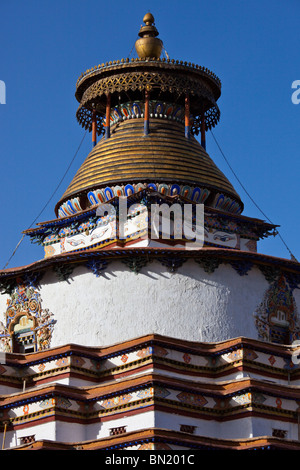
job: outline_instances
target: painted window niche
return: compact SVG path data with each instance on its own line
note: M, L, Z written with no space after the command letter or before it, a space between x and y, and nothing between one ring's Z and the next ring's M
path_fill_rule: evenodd
M50 348L51 339L55 321L51 312L47 309L42 309L42 302L40 294L35 286L20 283L12 291L8 300L4 323L0 321L0 349L5 352L24 353L29 353Z
M258 332L259 339L281 344L292 344L292 342L299 339L300 335L300 327L296 304L293 295L293 290L283 275L279 275L281 276L270 285L265 294L262 302L257 309L254 316L255 318L255 322Z

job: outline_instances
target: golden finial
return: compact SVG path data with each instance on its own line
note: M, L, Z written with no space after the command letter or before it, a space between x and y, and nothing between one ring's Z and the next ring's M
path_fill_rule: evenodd
M155 22L153 15L149 12L144 16L143 21L146 25L150 25L154 24L154 20Z
M135 46L138 56L143 59L148 58L152 58L159 59L161 54L163 45L161 40L157 37L159 33L158 32L154 24L154 19L153 15L149 12L144 16L143 21L145 24L145 26L141 26L140 30L138 34L141 37L136 41Z

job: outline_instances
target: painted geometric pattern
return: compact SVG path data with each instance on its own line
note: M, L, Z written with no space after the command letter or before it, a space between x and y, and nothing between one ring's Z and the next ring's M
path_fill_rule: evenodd
M141 444L138 449L141 450L172 450L172 447L169 445L162 443L143 443L145 444Z
M137 393L137 396L140 398L147 398L151 397L160 398L164 398L171 394L170 393L166 388L160 387L155 385L155 386L141 390Z
M139 401L143 397L151 397L155 396L154 387L149 387L138 392L121 394L98 402L98 407L96 401L86 403L82 401L78 402L63 396L51 397L32 403L28 402L16 407L12 406L9 410L4 410L8 418L16 422L21 419L23 421L26 419L30 420L39 419L39 415L48 411L52 413L59 409L63 409L65 414L69 410L74 416L78 415L83 416L94 414L95 417L98 412L112 414L113 408L117 408L131 401L129 406L136 409ZM234 396L214 397L215 405L207 407L206 410L213 415L221 410L232 413L236 407L243 406L256 405L259 407L262 403L265 409L275 412L279 410L284 410L288 413L292 414L299 409L299 402L296 398L292 399L286 399L276 396L266 395L257 391L245 391ZM205 396L191 392L185 391L180 392L173 390L177 399L179 404L201 410L208 402ZM165 397L173 392L163 387L157 387L160 389L159 393ZM176 410L176 404L174 398L168 403ZM100 402L102 405L99 409Z
M160 346L154 345L156 346L146 346L133 352L124 351L117 355L108 359L103 359L100 361L92 360L91 363L92 364L91 368L101 371L112 369L116 367L122 366L124 364L129 364L138 360L151 356L165 357L169 354L168 350Z
M251 394L252 393L249 392L233 397L233 400L239 404L242 405L251 403Z
M143 348L137 351L136 355L140 358L144 358L150 356L153 352L153 348L150 346Z
M252 396L253 403L262 404L266 401L266 397L263 394L259 392L254 392L253 391Z
M242 349L238 349L224 355L223 358L227 361L231 362L242 359L243 357L243 351Z
M182 403L195 406L203 406L208 403L206 399L201 395L191 393L187 392L182 392L178 394L177 397Z
M111 397L106 399L101 402L100 403L103 408L108 409L124 405L128 403L132 398L132 395L128 393L117 396Z
M234 404L245 405L251 404L255 404L260 405L264 403L269 405L270 406L279 408L278 407L278 399L275 397L270 398L272 397L267 398L263 393L256 391L252 391L254 392L246 392L232 397L233 403L232 401L231 406L234 406Z
M132 352L121 349L117 356L108 358L82 358L77 354L55 360L43 361L37 364L33 364L30 369L25 374L29 376L35 375L38 381L39 374L54 374L58 368L69 367L73 367L80 368L82 374L92 375L94 377L119 373L118 368L124 366L125 357L127 356L126 362L127 368L135 369L140 366L139 361L143 360L148 357L151 358L160 357L162 362L166 359L166 365L169 357L172 361L174 367L183 365L186 372L199 370L202 373L218 371L218 369L240 360L240 356L246 365L251 364L268 369L271 367L277 370L293 370L299 368L299 365L292 362L292 356L289 355L285 357L267 351L257 350L250 346L240 347L229 353L221 353L209 355L197 354L172 349L168 349L161 346L149 346L141 344L141 346ZM0 374L3 376L16 376L16 371L14 367L5 365L4 368L0 363ZM154 363L155 367L159 367L159 365Z
M65 410L71 409L74 411L79 411L79 406L73 401L68 399L67 397L58 396L56 397L51 397L40 400L30 403L26 403L20 406L13 406L9 409L7 417L13 420L17 421L21 419L24 420L25 418L31 420L39 419L40 415L44 415L46 411L52 413L56 411L54 410L61 409Z
M71 359L72 366L73 365L77 367L81 367L85 365L86 364L86 360L79 356L72 356Z
M164 357L168 355L168 350L160 346L156 345L153 348L153 353L155 356Z
M212 356L199 354L194 354L168 349L156 345L142 347L133 352L121 351L116 357L94 359L82 358L77 354L69 357L65 357L55 360L43 361L42 363L33 365L28 372L30 374L48 373L55 372L56 368L69 367L74 367L82 369L82 373L91 374L95 376L104 374L109 375L111 369L114 373L118 373L118 368L125 364L129 367L135 368L139 366L138 361L147 358L158 357L162 358L169 357L172 359L174 366L183 364L186 371L199 369L205 371L209 369L216 370L226 364L230 364L241 360L254 363L258 365L268 367L273 366L277 368L288 369L293 369L297 368L297 364L292 364L292 357L284 357L275 354L265 353L261 351L256 351L248 347L240 348L231 352ZM13 376L15 373L14 369L8 366L4 367L0 365L0 374Z
M244 349L244 359L246 359L252 361L258 358L258 356L255 351L248 349Z
M151 388L148 388L141 390L137 392L137 396L142 399L149 398L155 397L154 396L154 387L149 387Z
M49 398L44 400L40 402L40 408L44 408L42 409L48 408L54 405L56 405L61 408L67 408L71 407L72 404L71 403L67 398L61 397L57 397L55 398Z

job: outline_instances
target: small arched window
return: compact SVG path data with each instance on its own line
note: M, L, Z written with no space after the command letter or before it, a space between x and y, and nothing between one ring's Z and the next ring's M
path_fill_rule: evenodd
M18 315L12 325L12 346L13 352L20 353L27 353L36 351L36 344L34 328L34 319L30 316L26 314Z

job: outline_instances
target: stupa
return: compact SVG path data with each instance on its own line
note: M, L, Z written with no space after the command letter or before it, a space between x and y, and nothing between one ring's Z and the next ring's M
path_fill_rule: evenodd
M220 116L218 102L222 84L214 73L203 66L162 57L163 46L151 13L146 13L136 44L137 58L116 60L93 67L81 75L76 83L77 121L92 134L92 149L55 206L55 217L24 232L34 242L44 247L44 258L25 266L0 271L1 298L0 433L3 449L104 450L120 449L133 450L271 449L300 449L299 434L300 373L298 364L300 264L296 261L269 256L257 252L257 243L275 232L277 226L243 215L244 205L238 193L206 151L206 133L218 123ZM182 215L188 206L190 217L189 230L182 230L183 219L175 217L176 210ZM197 213L202 214L201 243L196 243ZM156 225L152 216L153 206L161 217ZM169 232L164 224L165 219L169 222Z

